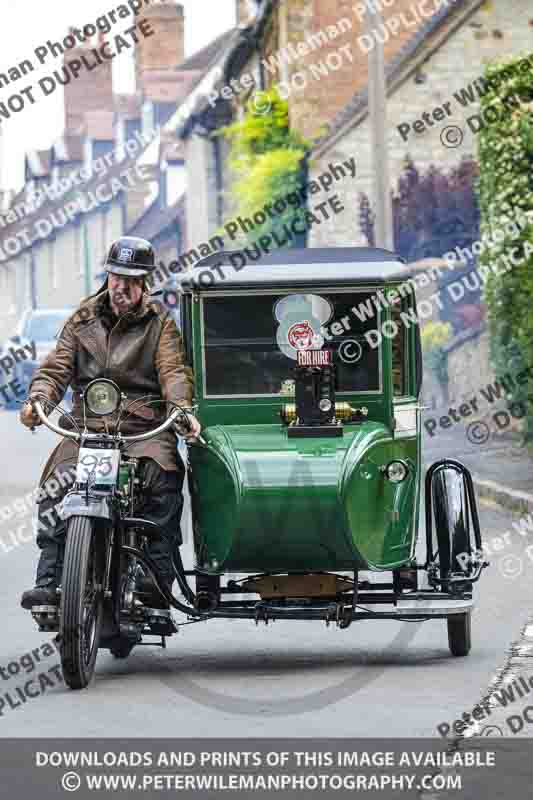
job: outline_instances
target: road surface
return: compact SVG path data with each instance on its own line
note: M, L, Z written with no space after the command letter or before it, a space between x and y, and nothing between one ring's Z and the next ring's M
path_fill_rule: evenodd
M317 622L277 622L266 627L252 622L218 620L185 626L168 641L168 648L138 647L126 661L117 661L105 650L98 657L95 681L87 691L71 692L58 679L58 654L42 655L53 635L38 632L29 613L19 607L20 592L33 585L37 549L25 527L17 540L15 522L3 519L0 523L0 591L3 614L3 633L0 644L0 736L152 737L156 736L219 737L288 736L379 737L438 736L437 726L472 709L505 659L507 649L527 617L533 564L523 558L523 573L506 579L498 568L501 557L522 555L527 542L516 534L501 555L496 554L479 587L473 622L473 648L470 657L455 659L449 655L445 621L402 623L388 621L355 623L346 631ZM3 510L32 489L56 437L42 429L34 436L20 427L14 413L2 411L0 417L3 466L0 505ZM480 508L484 539L489 540L511 528L511 518L496 509ZM24 683L45 672L49 678L31 683L36 697L22 701Z

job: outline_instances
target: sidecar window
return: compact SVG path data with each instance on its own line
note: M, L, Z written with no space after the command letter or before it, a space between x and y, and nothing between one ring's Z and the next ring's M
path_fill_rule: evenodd
M294 342L294 336L306 337L314 333L324 336L323 349L332 349L337 366L338 382L338 393L381 392L380 348L375 339L364 335L378 328L379 315L371 301L372 292L326 292L304 295L243 295L203 298L204 380L206 397L273 395L288 394L294 377L293 369L296 365L296 351L289 341ZM328 307L332 310L330 319L321 325L304 313L301 321L291 316L290 323L280 330L280 300L285 310L287 305L284 301L302 297L311 301L318 314ZM364 306L370 313L360 312Z

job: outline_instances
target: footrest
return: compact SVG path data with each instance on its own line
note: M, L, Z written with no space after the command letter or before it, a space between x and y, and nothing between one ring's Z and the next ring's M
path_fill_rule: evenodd
M145 623L150 627L150 631L155 635L171 635L178 632L178 628L173 618L170 610L149 608L145 608Z

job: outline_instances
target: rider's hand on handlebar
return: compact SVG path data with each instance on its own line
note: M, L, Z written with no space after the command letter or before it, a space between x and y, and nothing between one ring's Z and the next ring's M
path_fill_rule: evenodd
M200 434L202 429L200 423L193 414L187 413L188 426L184 425L181 420L176 423L176 426L180 434L184 437L186 441L191 441L197 438Z
M27 400L22 407L20 413L20 420L24 426L31 429L42 424L39 417L35 411L31 402Z

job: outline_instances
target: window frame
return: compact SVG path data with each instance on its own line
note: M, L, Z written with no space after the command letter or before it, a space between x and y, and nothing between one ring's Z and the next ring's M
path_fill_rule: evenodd
M279 288L273 287L267 289L243 291L213 291L206 295L200 295L199 300L201 363L202 397L205 400L251 399L258 398L287 402L287 396L276 393L207 394L207 386L206 352L205 339L205 318L204 307L205 301L215 297L244 297L266 295L273 295L286 296L294 293L305 294L371 294L376 288L375 286L363 287L341 287L337 288L312 286L308 287ZM352 390L335 392L337 397L347 397L355 395L376 397L383 396L385 390L383 368L383 342L376 348L378 353L379 388L372 390ZM375 329L380 330L383 319L382 309L378 308L375 317L376 322Z

